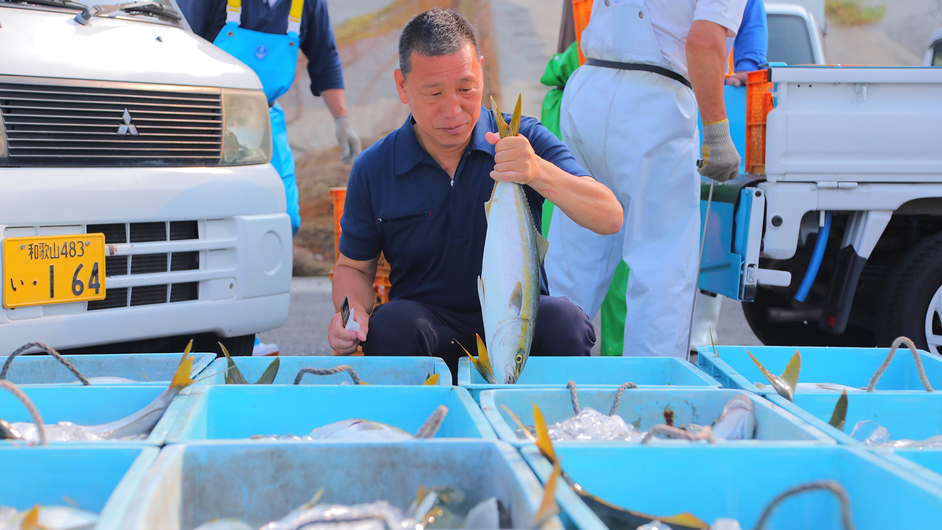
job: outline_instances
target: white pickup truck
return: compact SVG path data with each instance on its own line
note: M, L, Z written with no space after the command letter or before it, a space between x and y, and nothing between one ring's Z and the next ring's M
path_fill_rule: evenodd
M927 350L942 354L942 152L942 69L919 67L879 67L771 66L768 71L774 104L768 115L763 143L764 165L756 166L753 172L716 188L708 225L700 287L742 300L746 318L760 340L767 344L885 346L897 336L906 335Z
M181 351L186 340L195 337L200 351L215 351L219 339L235 354L251 353L254 333L279 327L287 318L291 268L291 232L282 182L271 164L271 134L266 100L256 75L248 67L191 33L172 0L159 0L118 5L113 1L35 0L0 0L0 244L1 259L0 356L32 340L75 351Z

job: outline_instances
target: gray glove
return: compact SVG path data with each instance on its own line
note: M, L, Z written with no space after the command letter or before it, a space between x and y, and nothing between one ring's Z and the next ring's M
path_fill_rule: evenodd
M341 152L343 164L351 163L362 151L361 142L356 132L353 127L351 118L347 115L335 117L336 136Z
M703 125L702 163L698 170L700 174L719 182L724 182L737 176L740 167L741 159L731 139L728 120Z

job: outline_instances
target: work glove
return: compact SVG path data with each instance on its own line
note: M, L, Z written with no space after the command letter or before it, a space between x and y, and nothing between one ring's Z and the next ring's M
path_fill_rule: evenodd
M698 170L700 174L719 182L724 182L737 176L740 167L741 159L731 139L728 120L725 119L719 122L703 125L703 142L701 150L702 160Z
M351 118L347 115L335 117L336 136L341 152L343 164L351 163L358 155L362 151L361 142L353 126Z

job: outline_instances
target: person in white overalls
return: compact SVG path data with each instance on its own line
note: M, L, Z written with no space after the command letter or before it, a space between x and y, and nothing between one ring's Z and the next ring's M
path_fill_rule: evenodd
M581 48L588 61L571 76L564 93L561 111L562 140L591 175L614 191L626 212L621 232L605 237L583 229L559 212L554 213L548 236L550 243L545 263L551 295L566 296L592 317L598 312L619 261L623 258L630 270L626 294L627 306L624 355L688 357L687 345L699 258L699 233L700 166L700 174L722 182L738 174L740 159L730 138L723 100L723 79L728 51L726 41L739 27L746 0L595 0L590 21L581 38ZM705 126L702 147L697 132L698 102Z

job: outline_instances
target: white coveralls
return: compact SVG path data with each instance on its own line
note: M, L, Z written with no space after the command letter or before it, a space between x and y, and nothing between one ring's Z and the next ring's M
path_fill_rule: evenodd
M606 237L578 226L561 211L554 212L548 236L550 243L545 265L551 294L566 296L592 317L598 312L619 261L623 258L630 270L627 286L624 355L685 357L699 256L699 216L700 178L696 167L700 145L697 129L698 106L692 89L660 73L583 66L573 74L566 86L561 107L561 127L563 139L575 157L595 179L609 187L621 201L625 216L621 232ZM701 19L720 24L734 37L742 16L745 0L595 0L591 19L580 40L586 58L661 66L687 77L685 42L692 22Z

